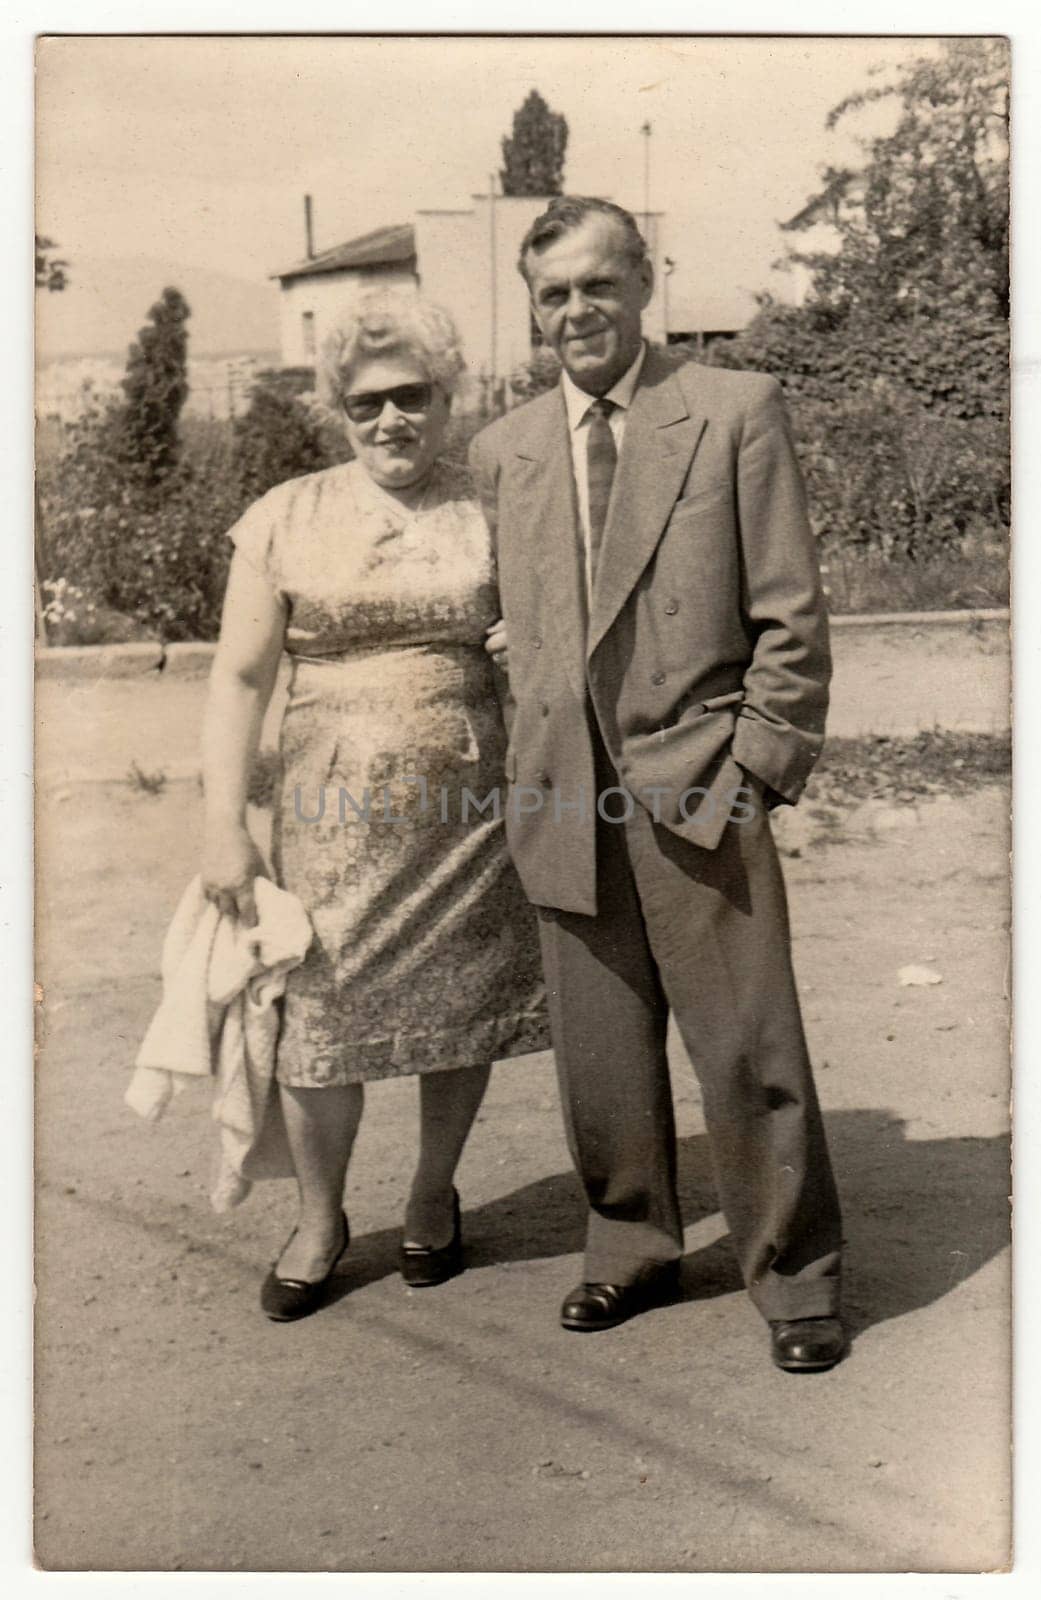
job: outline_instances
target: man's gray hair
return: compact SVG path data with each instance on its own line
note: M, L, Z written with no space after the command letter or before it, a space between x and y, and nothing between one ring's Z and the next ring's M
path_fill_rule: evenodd
M412 359L430 380L451 396L466 370L459 335L452 317L445 309L404 288L370 288L346 303L323 342L317 378L318 397L332 408L338 408L349 391L353 373L364 360L402 356Z
M603 215L614 219L624 232L624 253L634 266L640 266L648 258L647 245L632 214L617 204L597 197L564 195L553 198L546 210L537 217L530 226L520 246L518 269L527 284L531 285L527 267L527 255L531 252L537 253L582 224L590 215Z

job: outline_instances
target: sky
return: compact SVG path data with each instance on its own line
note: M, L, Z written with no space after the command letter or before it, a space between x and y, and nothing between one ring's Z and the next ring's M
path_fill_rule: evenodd
M145 256L224 272L259 283L303 254L303 194L312 193L319 250L386 223L408 221L418 208L463 205L499 171L501 138L528 91L535 86L570 125L565 185L573 191L605 194L639 212L645 207L643 122L651 122L649 206L665 212L665 249L677 263L669 288L677 318L697 326L698 284L715 271L732 274L748 291L769 285L771 263L785 248L776 224L795 213L813 191L820 166L852 154L854 128L878 124L859 114L846 131L826 132L825 114L843 96L869 84L872 65L898 62L929 47L923 40L790 38L676 39L566 38L143 38L68 37L41 41L37 65L38 229L59 241L69 260Z

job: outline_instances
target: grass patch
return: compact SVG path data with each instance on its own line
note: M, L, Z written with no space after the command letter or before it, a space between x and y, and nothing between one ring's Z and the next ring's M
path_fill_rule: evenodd
M860 739L835 738L827 741L821 759L806 789L806 801L812 806L831 807L874 798L906 802L940 793L967 794L989 784L1008 782L1011 768L1011 735L972 734L933 730L907 738L876 736Z
M999 539L977 543L967 540L963 549L916 562L897 555L832 549L822 553L822 571L830 610L835 614L1001 608L1009 605L1009 563L1007 542Z

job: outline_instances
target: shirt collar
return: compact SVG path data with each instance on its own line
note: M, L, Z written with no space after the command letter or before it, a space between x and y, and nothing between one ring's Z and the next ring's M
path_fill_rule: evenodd
M570 432L575 432L585 419L596 397L590 395L577 386L566 371L562 368L561 379L564 399ZM633 363L605 396L621 409L625 410L630 407L646 355L647 347L644 341Z

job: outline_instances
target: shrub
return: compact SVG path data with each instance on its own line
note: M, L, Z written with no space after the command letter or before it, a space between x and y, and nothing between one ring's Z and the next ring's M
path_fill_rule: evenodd
M232 459L237 482L246 502L256 499L278 484L290 478L314 471L327 464L319 426L313 416L299 400L273 385L259 381L253 388L248 411L234 422Z
M219 434L195 432L192 452L163 477L161 488L145 485L126 473L118 426L119 405L91 399L80 418L67 428L63 447L41 460L38 479L39 561L44 583L64 581L80 590L78 642L91 642L87 613L104 616L107 638L129 626L169 639L213 637L217 627L228 558L226 531L244 507L241 494L228 466L227 450Z
M826 545L874 551L915 561L956 550L967 535L986 531L999 537L1008 524L1010 489L1007 437L1002 423L989 419L966 420L932 414L880 384L873 392L856 394L841 401L796 400L791 407L799 457L805 474L813 524Z
M235 482L212 475L184 472L165 499L153 509L135 508L132 521L124 522L124 537L108 546L105 583L112 604L149 623L164 641L216 637L231 551L227 532L244 507Z
M764 371L779 377L791 398L825 401L871 392L881 379L924 411L971 420L979 417L1004 418L1008 407L1009 357L1008 324L975 308L946 303L914 318L904 315L887 321L865 311L843 311L815 301L799 306L780 304L763 295L757 316L736 339L713 345L710 358L718 365Z
M349 458L345 438L307 402L305 373L263 374L254 389L248 412L234 424L197 418L184 419L178 434L177 462L156 479L127 465L125 404L87 393L82 414L41 457L39 477L39 560L44 580L75 585L80 599L56 631L56 642L94 642L100 626L105 638L149 633L168 640L216 637L230 553L227 531L248 504L278 482Z
M886 556L880 552L839 546L828 549L821 568L829 606L833 614L940 610L1007 607L1009 603L1009 569L1007 544L1000 539L967 538L960 549L914 561Z
M52 646L115 644L138 641L149 636L150 631L145 624L98 603L82 589L62 578L46 581L41 585L43 620L46 626L48 644Z
M515 369L508 380L511 391L517 403L529 400L553 388L559 380L561 364L552 351L545 347L539 347L534 350L530 359Z

